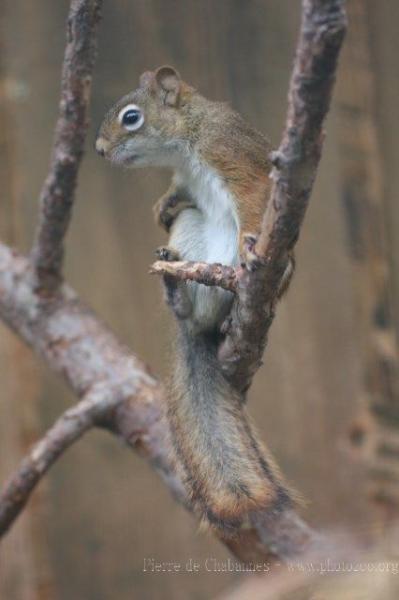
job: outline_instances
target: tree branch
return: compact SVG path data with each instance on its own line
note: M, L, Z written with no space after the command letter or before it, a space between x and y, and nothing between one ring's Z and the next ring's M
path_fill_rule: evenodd
M100 387L90 391L76 406L69 409L60 417L39 442L35 444L28 456L24 458L17 470L4 486L0 496L0 537L7 531L26 505L31 493L43 476L62 453L76 441L102 417L116 406L120 400L119 390L109 389L104 390Z
M194 281L209 286L217 286L232 292L236 292L237 282L237 272L234 268L217 263L211 264L202 262L182 261L157 261L150 266L150 274L170 275L184 281Z
M302 23L289 90L287 119L282 141L278 150L272 157L273 169L271 175L273 182L271 194L263 220L261 232L255 247L255 253L259 258L256 270L247 269L238 281L237 296L233 307L231 325L219 354L226 375L239 388L244 390L248 388L256 371L259 367L267 340L267 335L275 314L275 304L280 282L286 269L288 256L297 241L314 182L322 148L323 136L322 126L329 108L339 53L344 37L347 25L344 0L303 0Z
M93 69L97 51L97 31L100 18L101 0L72 0L67 25L67 42L62 70L61 93L58 120L56 126L50 168L40 195L40 211L38 228L31 255L38 287L47 292L55 291L62 279L63 242L71 216L78 172L83 153L88 123L88 113Z
M18 510L18 493L24 473L29 473L37 481L44 472L34 461L37 453L49 466L72 441L76 439L102 415L101 424L120 437L147 459L161 475L176 498L190 509L190 503L171 459L171 437L165 414L162 387L142 362L120 343L100 320L82 303L67 285L61 286L62 246L71 211L74 187L86 129L87 94L95 51L94 34L99 13L100 0L73 0L64 73L60 119L58 123L51 170L43 190L40 224L32 255L38 279L31 280L31 262L0 243L0 317L41 356L52 370L62 375L78 398L84 398L79 405L83 412L77 419L62 417L45 437L45 442L30 455L5 492L5 506L0 505L0 515L13 511L6 503L13 497ZM274 303L279 283L287 263L287 253L294 245L308 200L321 151L321 125L328 108L338 53L345 29L344 0L303 0L304 12L300 39L291 86L289 115L283 142L275 158L274 185L263 227L256 246L257 257L248 268L234 272L219 266L190 265L191 275L184 274L182 266L178 268L180 278L220 284L231 290L236 286L237 295L232 312L231 326L220 352L220 358L227 374L237 386L246 389L259 362L274 313ZM265 511L251 515L249 527L240 531L236 537L221 539L241 561L262 560L278 557L283 560L322 545L322 540L292 510L284 509L280 512ZM113 406L104 414L101 408L108 402ZM26 485L24 503L33 486Z
M191 506L182 482L178 477L172 459L172 444L168 421L164 412L165 404L162 387L141 361L116 339L108 329L78 298L73 290L64 284L56 296L44 297L37 291L31 277L29 261L0 242L0 318L40 355L51 369L63 377L76 396L91 399L82 405L90 412L86 418L78 409L79 419L69 420L68 438L65 442L67 448L73 436L79 437L85 430L81 419L87 418L88 426L95 422L118 436L148 461L161 476L175 498L191 511ZM307 548L322 545L322 540L292 510L284 510L279 513L261 512L251 515L251 527L243 530L234 538L220 538L238 558L245 561L268 560L276 556L283 560L300 553ZM6 515L5 520L14 518L20 509L1 505L2 498L8 503L13 490L0 495L0 515ZM27 481L23 503L27 500L32 489ZM103 413L104 404L115 402L113 406ZM10 480L19 483L19 473ZM34 485L45 472L40 471ZM50 441L55 442L51 434Z

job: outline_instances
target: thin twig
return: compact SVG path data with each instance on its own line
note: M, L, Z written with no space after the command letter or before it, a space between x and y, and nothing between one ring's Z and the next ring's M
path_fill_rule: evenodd
M91 391L75 406L66 411L47 432L43 438L37 443L23 460L17 470L5 484L0 494L0 537L6 533L25 506L33 490L50 467L62 454L68 448L76 441L102 417L116 406L121 398L117 390L108 389L104 390L100 387Z
M237 273L234 268L217 263L210 264L202 262L180 261L156 261L150 266L150 274L170 275L184 281L194 281L209 286L217 286L229 291L235 292L237 284Z
M72 0L67 25L67 41L62 72L61 94L58 120L56 126L50 168L40 195L40 208L39 223L31 255L35 271L37 286L44 292L54 292L62 281L63 243L71 215L78 172L83 153L88 123L88 113L93 69L97 51L97 34L102 0Z

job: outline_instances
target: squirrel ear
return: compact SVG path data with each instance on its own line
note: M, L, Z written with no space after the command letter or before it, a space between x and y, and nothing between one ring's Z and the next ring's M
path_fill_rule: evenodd
M167 66L162 66L155 71L155 81L164 98L164 103L169 106L177 106L179 102L182 82L179 74L173 67Z
M154 73L151 71L144 71L146 72L142 73L139 79L139 84L140 88L144 88L144 89L153 87L154 81Z

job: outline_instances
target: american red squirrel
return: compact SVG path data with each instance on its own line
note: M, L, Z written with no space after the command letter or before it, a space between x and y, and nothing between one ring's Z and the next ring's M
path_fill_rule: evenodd
M141 76L139 87L119 100L107 113L98 133L96 148L99 153L117 164L129 167L170 167L174 173L171 186L154 207L157 222L170 233L169 245L157 251L162 260L188 260L237 266L242 255L248 250L244 241L246 232L258 233L270 190L270 146L267 140L247 123L225 103L209 101L181 79L175 68L165 66ZM233 532L248 522L249 513L264 509L277 510L290 504L291 497L269 455L256 438L243 405L244 399L225 379L217 359L217 349L222 337L221 326L231 307L233 294L220 288L176 281L165 275L167 298L175 313L179 327L176 369L168 396L168 414L176 452L185 484L196 509L207 522L227 532ZM281 290L286 287L293 269L291 260Z

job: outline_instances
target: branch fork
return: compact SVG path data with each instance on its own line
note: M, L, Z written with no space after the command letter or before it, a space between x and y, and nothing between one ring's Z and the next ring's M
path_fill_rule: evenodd
M63 243L70 219L76 182L88 121L87 116L92 72L96 53L96 35L102 0L71 0L67 42L63 70L60 109L49 172L41 194L39 225L30 258L26 258L0 243L0 318L42 357L52 370L62 375L73 392L81 401L59 419L28 456L0 494L0 535L8 530L26 503L33 488L56 458L88 429L99 422L144 456L161 475L174 496L189 510L191 505L171 457L171 435L164 412L163 389L144 364L121 343L66 284L62 285ZM233 306L225 328L225 338L219 349L219 356L224 373L238 389L246 392L260 364L274 314L275 300L288 256L297 239L309 199L321 152L323 121L328 111L339 53L346 29L345 0L303 0L302 25L290 84L287 121L281 145L273 156L272 189L259 236L252 251L255 256L256 269L199 263L156 261L150 272L224 288L234 294ZM268 560L273 556L283 560L297 556L320 539L294 511L289 510L276 514L262 512L253 516L249 529L243 529L236 538L220 538L241 561Z

